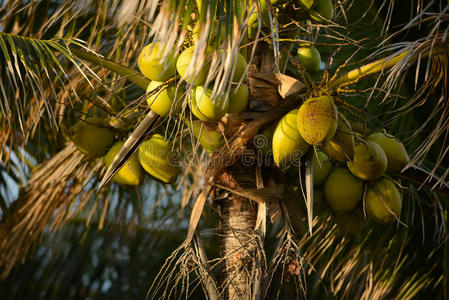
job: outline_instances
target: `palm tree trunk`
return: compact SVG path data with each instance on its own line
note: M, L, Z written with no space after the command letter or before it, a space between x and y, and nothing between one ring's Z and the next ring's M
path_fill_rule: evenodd
M259 299L260 287L265 270L265 259L263 247L263 234L255 230L259 204L246 198L233 194L219 203L220 213L220 250L223 261L222 283L224 299ZM256 178L256 162L252 165L235 165L229 168L220 181L223 185L235 190L253 189L257 187ZM272 51L266 43L259 43L252 61L249 67L249 72L253 73L262 72L272 72L275 66ZM249 77L250 97L265 101L269 105L273 106L278 104L280 97L276 87L268 87L261 90L262 85L256 79Z
M257 247L255 228L257 213L257 205L249 199L247 199L234 195L220 202L220 244L221 257L224 258L223 273L224 299L251 299L252 284L253 282L254 267L258 262L256 260L257 255L254 255Z

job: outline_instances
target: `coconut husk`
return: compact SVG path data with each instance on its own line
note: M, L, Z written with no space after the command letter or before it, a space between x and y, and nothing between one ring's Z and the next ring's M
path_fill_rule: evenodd
M249 73L249 80L248 78L250 94L251 95L250 99L255 100L262 101L269 104L271 106L276 106L280 102L281 98L278 92L278 88L276 84L267 80L263 76L263 74L270 76L274 75L271 73Z
M231 114L226 114L220 121L217 126L218 131L224 133L225 137L231 137L233 136L242 129L247 124L244 120L244 116L243 115Z
M250 79L253 79L256 84L259 84L260 88L270 89L270 93L272 92L272 88L275 87L277 97L286 98L290 96L303 91L305 87L305 85L297 79L293 77L283 74L279 73L265 72L250 73ZM260 91L255 91L257 96ZM269 99L267 102L273 103ZM279 102L278 100L276 104Z

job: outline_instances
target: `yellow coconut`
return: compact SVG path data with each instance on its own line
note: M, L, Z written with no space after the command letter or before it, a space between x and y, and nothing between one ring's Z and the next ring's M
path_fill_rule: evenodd
M225 140L222 133L218 131L212 126L199 120L193 120L189 128L193 131L194 135L199 141L202 147L209 152L213 152L219 149L225 144Z
M399 219L400 214L402 206L402 197L399 191L396 187L393 182L385 178L381 178L372 183L368 188L365 198L365 204L367 213L377 221L384 223L390 223L394 221Z
M120 184L127 185L138 185L142 182L143 178L143 173L138 159L137 154L134 154L114 176L112 180ZM104 161L106 168L109 168L117 154L123 146L125 142L116 142L111 148L104 157Z
M87 118L87 119L78 121L75 125L71 127L69 131L70 133L71 139L79 151L86 155L87 157L92 158L97 158L103 156L107 151L112 144L114 140L114 135L113 131L107 128L107 124L104 120L97 118Z
M308 150L309 146L300 134L297 128L296 123L298 113L298 109L294 109L284 116L278 123L274 131L272 145L274 161L279 166L284 167L291 163L298 163L298 159Z
M138 60L138 66L143 75L152 80L157 81L165 81L174 76L176 71L175 64L176 66L177 56L175 50L173 49L168 50L161 47L161 43L157 42L155 43L151 43L144 47L139 55Z
M174 115L178 114L182 108L182 102L181 100L184 90L180 88L181 89L176 90L176 86L174 84L170 84L166 87L162 87L163 82L151 81L147 88L147 93L152 92L152 95L147 98L147 102L151 110L158 114L162 116L166 116L171 113ZM155 91L159 87L161 88L155 92ZM176 99L174 98L176 94Z
M392 173L399 172L406 166L410 159L404 145L393 136L380 132L372 134L368 137L368 140L378 143L384 151L387 157L388 162L387 171L388 173Z
M170 144L166 141L162 135L158 134L154 134L151 138L142 143L139 149L138 155L140 163L146 172L147 172L154 177L166 183L169 183L175 181L180 172L179 164L175 156L172 156L171 148Z
M363 195L363 181L353 175L345 168L335 168L328 177L325 183L324 188L325 197L327 202L332 209L337 212L348 212L353 210L357 206Z
M210 66L211 64L210 59L207 55L209 51L206 51L206 60L203 65L199 70L195 70L195 66L193 66L189 69L190 64L193 59L194 55L195 47L191 47L184 50L179 56L176 63L176 68L182 79L188 83L194 86L201 85L205 83L208 75Z
M379 144L371 141L367 141L356 146L355 148L353 160L348 162L348 166L351 172L356 176L364 180L374 180L384 175L387 168L387 158L385 153Z
M207 122L220 120L228 111L229 107L229 98L226 94L216 95L212 96L213 90L210 88L204 89L204 86L198 86L192 89L192 93L188 103L193 114L201 120Z
M229 107L228 112L231 113L238 113L244 111L248 103L249 94L249 90L247 86L242 84L238 87L233 87L230 89L229 98Z
M313 160L313 177L314 185L316 186L322 184L327 177L329 175L333 168L333 164L332 162L326 154L318 150L317 155L314 155Z
M331 96L322 96L317 98L310 98L304 102L298 110L297 121L297 127L301 136L303 137L306 142L312 145L318 145L326 142L332 139L336 131L338 118L337 109Z
M326 154L335 159L342 162L354 159L353 158L354 152L354 134L350 125L348 121L343 114L339 113L339 115L336 132L333 138L325 144L323 150Z

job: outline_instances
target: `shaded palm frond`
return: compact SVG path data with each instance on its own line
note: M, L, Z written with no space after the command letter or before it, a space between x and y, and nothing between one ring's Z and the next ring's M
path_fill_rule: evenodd
M383 1L370 1L371 5L377 6L377 10L376 19L381 19L381 15L383 15L382 26L380 34L385 37L391 32L397 30L398 26L398 22L394 18L400 18L404 23L399 25L400 30L408 30L411 28L403 27L403 24L410 22L412 23L416 22L420 22L425 18L425 14L432 10L444 11L444 7L448 4L443 0L432 0L428 1L418 0L409 1L409 3L405 3L401 1L381 0ZM356 5L357 0L349 0L350 5Z
M292 287L288 284L293 281L294 288L296 295L307 295L307 290L305 274L306 267L306 263L303 256L302 251L297 243L299 241L287 226L279 241L277 248L271 259L267 274L264 277L265 280L263 288L263 298L270 298L280 297L282 290L287 292Z
M70 220L57 232L44 231L36 250L29 253L26 264L15 268L6 279L0 282L0 292L5 300L34 298L51 299L67 298L70 294L77 298L81 298L90 296L95 298L101 294L111 299L120 299L122 294L134 299L144 299L148 288L148 277L154 278L167 255L168 250L173 250L184 239L184 231L154 219L140 219L132 226L121 224L109 217L105 223L103 230L99 230L98 217L91 221L92 226L87 228L85 216ZM157 219L165 219L167 214L173 213L171 208L164 213L159 210Z
M444 216L438 218L440 224L434 224L435 218L430 217L438 209L440 216L443 212L439 204L427 202L428 195L419 193L411 189L405 195L403 212L401 220L404 225L392 226L375 224L364 216L360 207L349 214L336 215L324 206L314 220L314 234L310 236L303 236L298 244L306 261L310 266L307 277L308 285L315 287L310 290L310 297L318 299L331 296L343 299L367 299L404 298L411 299L425 293L441 294L442 283L439 277L435 275L441 271L440 259L445 250L439 245L447 239ZM434 235L434 228L438 228L440 236ZM328 288L326 293L320 286Z
M415 110L424 105L432 109L426 112L426 117L420 119L419 127L414 132L408 140L412 140L422 133L427 137L415 151L409 165L421 164L431 150L442 149L436 151L437 155L430 159L435 162L431 174L438 173L438 169L443 160L448 157L447 151L449 143L448 139L449 131L449 94L447 90L449 79L448 67L449 63L449 5L446 5L440 13L435 13L423 11L420 15L405 26L403 30L415 28L419 26L431 26L428 35L413 42L404 42L390 45L384 48L388 50L396 50L400 48L402 52L408 54L398 63L393 67L382 86L386 92L384 100L389 96L393 89L404 84L407 69L413 64L415 70L414 79L414 93L408 100L397 103L394 120L405 117ZM441 182L445 182L449 172L444 169L441 178Z
M3 269L1 274L4 278L17 262L23 262L30 247L40 235L53 217L53 226L63 223L69 216L68 211L73 204L77 203L76 211L79 211L93 195L93 189L84 189L98 169L103 165L99 164L90 170L90 161L85 160L83 154L79 152L73 144L69 144L66 148L52 158L35 169L19 198L3 217L0 227L1 236L0 245L1 250L0 263ZM96 197L103 197L99 193Z
M378 74L373 86L361 93L365 95L368 90L365 108L377 98L381 97L381 101L375 102L392 106L393 110L389 113L390 117L382 126L389 127L400 118L408 117L415 111L425 105L431 109L425 112L425 117L419 116L418 127L408 138L407 142L411 142L422 134L426 137L415 150L408 166L421 165L429 152L437 149L438 155L429 159L437 163L432 167L431 174L437 174L441 182L445 182L449 172L444 170L439 174L439 166L447 156L447 150L449 130L449 104L447 89L448 77L449 50L448 45L449 5L445 5L440 12L434 12L423 9L417 17L413 19L398 32L415 29L420 26L426 26L430 27L429 33L424 37L411 42L397 42L383 47L368 57L368 59L381 55L386 57L355 69L342 76L331 79L330 84L332 88L338 87L336 91L345 92L341 87L358 83L361 79L373 74ZM394 93L405 88L405 80L414 80L414 93L410 98L405 100ZM410 71L415 71L414 77ZM383 42L387 43L388 39Z

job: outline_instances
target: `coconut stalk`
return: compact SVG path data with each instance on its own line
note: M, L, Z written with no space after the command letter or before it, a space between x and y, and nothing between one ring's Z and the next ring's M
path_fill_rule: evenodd
M410 50L404 50L395 56L383 58L367 64L361 66L350 71L343 75L336 78L331 79L328 86L332 89L336 89L348 85L353 84L357 82L361 79L367 76L381 72L392 68L398 64L403 60L409 63L415 62L419 59L428 57L430 55L437 55L442 54L447 52L447 50L443 48L437 48L425 51L419 55L411 55ZM409 54L410 58L406 59Z

